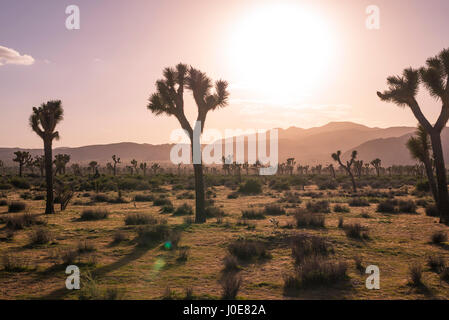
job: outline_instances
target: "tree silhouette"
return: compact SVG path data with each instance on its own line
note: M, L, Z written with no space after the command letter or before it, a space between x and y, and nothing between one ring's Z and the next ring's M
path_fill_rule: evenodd
M91 170L93 175L95 173L98 165L98 162L96 161L93 161L89 162L89 167Z
M375 168L377 176L379 177L380 176L381 160L382 159L377 158L375 159L370 162L373 167Z
M113 172L114 176L116 176L117 170L116 171L117 167L117 164L121 163L120 158L115 155L114 156L113 154L112 159L114 163L113 168Z
M351 171L351 167L354 163L357 156L357 152L358 151L354 150L351 155L351 159L348 161L346 161L346 165L343 164L341 160L341 152L340 150L330 156L332 156L332 157L341 167L345 169L348 174L351 178L352 183L354 192L357 192L357 188L353 174Z
M31 162L32 158L29 152L21 151L16 151L15 153L14 151L15 158L13 158L14 163L15 162L18 162L19 166L19 176L22 177L23 173L23 167Z
M39 169L40 175L42 177L44 176L45 164L45 157L42 155L38 156L34 156L36 157L33 159L33 165Z
M196 215L195 219L197 223L206 222L204 182L201 154L200 135L202 134L208 112L227 105L229 94L227 90L227 82L220 80L215 83L215 93L211 93L212 85L211 79L206 76L206 74L192 67L188 68L185 64L179 64L174 68L168 68L164 69L163 74L164 78L156 82L157 92L151 95L147 108L156 115L160 115L164 114L176 117L182 127L186 132L191 142L191 148L192 152L195 181L196 203ZM193 129L185 116L184 107L184 98L183 96L185 87L193 93L193 97L197 106L198 112L196 122Z
M427 59L426 66L418 70L410 68L405 69L402 76L392 76L387 78L389 89L383 93L377 92L381 100L395 103L399 106L408 106L411 110L419 123L430 136L431 143L434 157L437 180L438 198L438 208L440 212L440 220L442 223L449 224L449 197L448 193L446 172L441 141L441 131L445 127L449 117L449 49L443 49L437 56ZM442 102L440 114L435 124L431 124L424 115L416 98L420 81L422 81L429 92L431 96Z
M411 137L407 142L406 145L410 152L413 158L418 160L424 164L425 169L428 180L429 186L433 196L436 203L438 203L438 193L436 184L434 176L432 163L430 155L431 153L430 148L429 135L421 125L419 125L415 136Z
M137 175L138 171L138 164L137 160L133 159L131 162L132 169L131 171L131 175L133 174L133 170Z
M54 163L56 168L55 169L55 175L60 174L65 174L66 172L66 166L69 161L70 163L70 155L66 154L57 154L55 157Z
M156 175L158 170L161 168L159 164L157 163L153 163L151 167L152 172L153 170L153 175Z
M4 163L1 159L0 161L0 175L1 177L4 173L3 174L4 168Z
M63 109L60 99L43 103L40 107L34 107L33 112L29 119L30 125L35 132L43 139L44 146L45 168L47 194L46 203L46 214L50 214L54 213L53 177L52 152L52 143L54 139L59 140L59 132L55 130L56 126L63 118Z
M146 176L147 167L147 163L146 162L142 162L141 164L140 162L140 169L142 170L143 174L143 176Z

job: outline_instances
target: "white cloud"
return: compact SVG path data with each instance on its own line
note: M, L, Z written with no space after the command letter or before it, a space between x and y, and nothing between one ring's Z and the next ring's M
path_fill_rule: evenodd
M35 62L34 58L29 55L23 54L22 56L20 53L13 49L2 46L0 46L0 66L8 64L23 65L31 65Z

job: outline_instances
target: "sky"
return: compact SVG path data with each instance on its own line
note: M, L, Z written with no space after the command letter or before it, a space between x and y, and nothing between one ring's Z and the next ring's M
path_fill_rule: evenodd
M209 113L205 129L261 129L297 127L309 128L323 125L331 121L351 121L374 127L415 126L417 122L410 111L379 100L375 92L386 89L386 77L401 73L404 68L422 66L428 58L449 46L448 29L449 0L369 0L258 1L242 0L128 0L0 0L0 147L40 148L43 142L29 128L28 119L33 107L49 100L61 99L66 117L57 128L62 138L53 145L70 147L121 142L132 142L157 144L169 142L170 134L180 126L174 117L155 117L146 107L148 98L155 90L155 81L161 78L163 69L181 62L191 65L207 73L214 80L223 79L229 82L230 99L227 107ZM440 106L421 89L418 97L426 114L433 122L438 115ZM66 29L66 7L76 4L80 11L80 30ZM372 4L379 8L379 29L366 28L367 9ZM193 120L197 112L192 97L186 96L188 119Z

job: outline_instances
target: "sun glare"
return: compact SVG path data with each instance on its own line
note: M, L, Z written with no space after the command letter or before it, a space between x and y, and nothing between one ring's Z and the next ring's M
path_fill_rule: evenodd
M232 34L229 49L230 62L238 80L237 87L257 94L259 98L270 99L280 102L296 101L302 97L310 95L312 90L315 89L329 67L334 49L333 38L329 27L323 17L306 8L290 5L275 5L258 9L237 24Z

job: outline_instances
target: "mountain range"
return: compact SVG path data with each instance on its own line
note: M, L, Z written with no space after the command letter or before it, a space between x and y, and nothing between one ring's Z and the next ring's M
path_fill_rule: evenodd
M408 165L416 163L411 157L405 145L408 138L415 132L416 128L412 127L392 127L386 128L368 127L360 124L349 122L332 122L323 126L306 129L295 127L291 127L287 129L278 129L279 160L283 161L290 157L294 157L298 163L312 165L333 163L330 154L340 149L343 154L343 159L348 158L353 149L358 151L358 159L369 161L375 158L381 158L383 166L398 165ZM124 142L102 145L94 145L72 148L54 148L54 154L63 153L71 155L71 163L86 164L93 160L101 164L111 161L111 156L115 154L122 158L122 165L128 164L133 159L149 162L168 162L172 144L164 144L158 145ZM42 149L0 148L0 159L8 165L12 165L13 153L18 150L30 152L33 156L43 154ZM445 129L442 134L443 148L446 160L449 159L449 130Z

